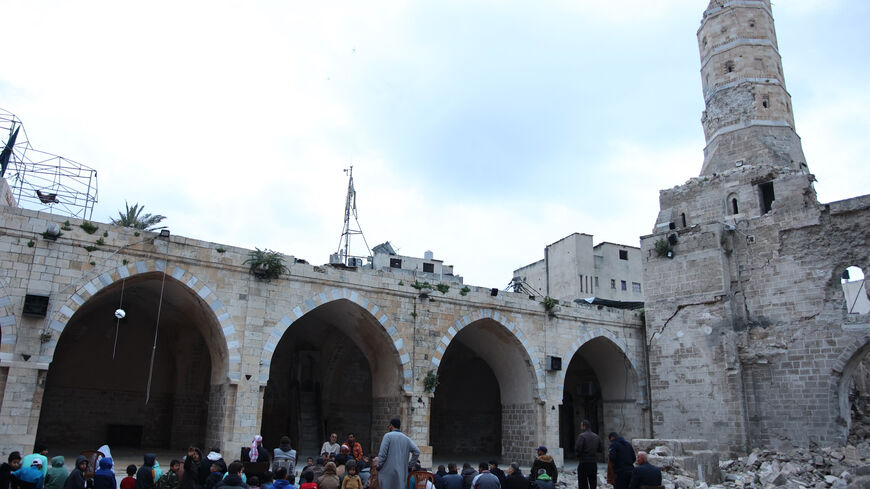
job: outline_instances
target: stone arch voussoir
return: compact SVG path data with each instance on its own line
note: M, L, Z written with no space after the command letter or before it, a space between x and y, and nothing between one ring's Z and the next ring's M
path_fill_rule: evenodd
M570 364L571 360L581 347L590 341L600 337L605 338L615 345L625 357L628 361L635 373L637 378L638 396L646 401L647 393L645 380L636 358L623 340L610 330L600 327L595 327L583 333L570 345L564 351L562 357ZM559 371L560 381L564 385L567 369L565 368Z
M465 327L481 319L491 319L504 328L519 342L532 364L535 379L535 387L534 391L542 400L546 400L546 390L544 380L543 360L529 340L529 338L516 323L497 311L489 309L479 309L454 321L454 323L440 339L431 359L431 363L436 370L439 366L447 348L456 335Z
M293 308L291 313L282 317L271 329L270 333L265 342L261 356L259 381L264 384L268 382L272 357L282 337L289 327L302 317L316 308L331 302L342 300L347 300L358 305L372 316L380 325L391 340L398 355L398 359L402 373L402 389L404 393L409 395L413 393L412 382L413 372L410 355L398 330L381 307L363 296L357 291L345 288L331 288L306 300L300 305Z
M224 304L207 283L186 269L170 263L168 269L166 260L148 260L138 261L115 267L100 274L77 288L60 308L52 314L48 326L48 331L51 335L51 339L43 345L40 362L51 363L61 334L78 309L104 288L124 279L151 272L163 272L188 288L200 299L208 305L218 322L221 330L221 335L226 345L228 356L228 378L232 381L239 381L241 369L240 335L233 325L229 312Z

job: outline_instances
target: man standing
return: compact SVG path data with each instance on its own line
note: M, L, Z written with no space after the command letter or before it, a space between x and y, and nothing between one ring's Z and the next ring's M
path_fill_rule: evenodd
M332 455L337 455L340 450L340 446L337 442L337 433L331 433L328 441L323 443L320 453L322 454L326 453Z
M636 459L637 465L632 471L629 489L638 489L645 486L661 486L662 482L662 477L661 470L648 462L648 456L646 452L640 451L637 455Z
M578 435L575 444L575 452L579 458L578 471L578 481L579 489L595 489L597 485L597 465L598 453L603 453L603 442L599 436L591 431L591 423L587 420L582 420L581 425L582 433Z
M629 443L615 432L611 432L608 436L611 443L609 449L609 458L613 463L615 475L614 489L628 489L632 475L633 465L635 458L634 450Z
M409 460L410 455L410 464L416 463L420 455L420 451L413 441L400 431L401 423L400 419L394 417L390 422L388 433L384 435L379 451L377 467L381 489L404 489L407 484Z

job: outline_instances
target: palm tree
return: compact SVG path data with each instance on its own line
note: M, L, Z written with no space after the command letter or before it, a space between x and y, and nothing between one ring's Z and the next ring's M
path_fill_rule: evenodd
M154 231L166 228L166 226L155 226L166 218L166 216L160 215L153 215L149 213L143 214L144 209L144 205L140 207L137 202L131 207L125 200L125 212L119 211L119 219L111 219L112 224L147 231Z

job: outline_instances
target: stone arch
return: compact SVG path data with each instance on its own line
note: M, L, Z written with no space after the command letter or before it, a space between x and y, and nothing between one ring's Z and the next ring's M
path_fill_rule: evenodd
M596 338L604 338L610 341L625 357L628 361L637 379L636 389L639 395L646 401L646 383L643 379L641 374L642 370L638 366L635 356L623 341L611 331L602 327L597 327L589 330L578 337L563 353L562 358L569 362L583 345ZM559 371L560 379L563 383L566 375L566 370L564 369Z
M402 374L402 391L409 396L412 392L412 379L413 373L410 356L398 331L382 308L357 292L346 288L332 288L306 300L301 305L294 307L290 315L285 315L272 327L269 335L265 342L261 356L259 382L264 383L268 381L273 354L284 334L291 325L308 313L321 306L335 301L346 300L356 304L366 312L381 325L382 329L389 338L398 354L398 361Z
M327 289L304 301L272 326L261 353L259 382L263 385L261 428L266 444L275 444L282 433L288 435L300 452L313 453L331 432L341 433L354 432L367 451L378 448L375 441L391 416L401 414L412 391L412 374L411 357L398 330L381 307L354 290L339 288Z
M12 310L12 302L10 297L7 293L2 281L0 281L0 361L9 361L13 360L14 349L17 335L17 326L14 314Z
M481 309L454 321L454 323L440 339L431 360L432 365L437 369L440 365L447 348L456 335L466 326L483 319L490 319L502 327L518 341L533 367L533 373L536 391L532 393L539 399L546 400L543 365L540 358L536 357L537 352L530 343L526 334L509 318L496 311L489 309Z
M851 426L851 414L849 398L849 390L853 374L858 368L862 361L870 352L870 333L858 338L854 339L843 351L834 363L832 370L834 374L831 384L831 397L837 405L837 416L833 425L841 429L837 440L846 442Z
M532 452L543 434L538 431L538 423L545 390L540 360L527 335L509 318L491 309L479 309L458 319L441 338L430 363L438 370L439 381L430 404L430 440L435 456L495 455L510 460L518 460Z
M241 368L240 336L231 321L229 312L224 304L207 283L186 269L170 264L163 260L142 260L124 265L118 266L100 274L76 289L61 307L52 314L47 328L52 335L50 340L42 345L40 362L51 363L60 337L70 320L85 302L105 288L122 280L151 272L167 272L167 277L173 279L187 288L209 307L220 327L220 332L224 345L216 345L224 351L215 353L226 353L226 362L213 362L212 383L219 383L224 376L233 381L239 381Z
M647 436L642 408L646 403L646 382L635 356L624 341L611 331L601 327L594 327L585 332L563 350L563 369L558 372L561 397L559 404L559 442L567 457L572 457L575 437L580 431L580 421L586 419L590 421L592 429L602 435L614 431L633 437Z

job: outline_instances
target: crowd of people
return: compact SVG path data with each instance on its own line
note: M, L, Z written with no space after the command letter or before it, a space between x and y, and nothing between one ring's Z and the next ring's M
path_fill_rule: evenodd
M480 462L476 468L466 462L460 470L456 464L439 465L434 473L422 469L419 462L420 451L411 439L401 432L401 421L396 417L390 421L389 430L384 436L378 454L366 454L353 433L349 433L341 444L334 432L322 446L318 457L307 457L304 466L297 467L297 453L287 436L281 437L279 446L270 451L264 448L262 436L255 436L250 445L242 450L240 458L227 463L219 448L211 448L205 455L199 447L189 447L185 456L170 461L166 472L162 470L155 454L145 454L139 467L131 464L125 468L126 476L120 483L120 489L495 489L554 489L558 479L557 465L545 446L539 446L528 476L523 473L518 462L513 462L503 471L496 460ZM49 464L47 447L37 445L33 453L22 457L19 452L12 452L0 467L0 489L119 489L113 459L108 445L101 447L92 458L78 456L72 471L66 471L64 456L54 456ZM635 489L661 486L661 471L648 463L645 452L635 454L630 444L615 433L610 433L608 480L617 489ZM578 489L594 489L597 484L598 457L605 450L600 437L591 431L589 421L580 423L583 431L576 439L575 451L579 458L578 473Z

